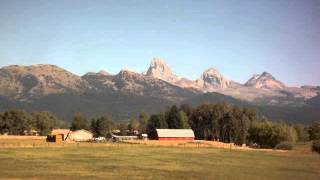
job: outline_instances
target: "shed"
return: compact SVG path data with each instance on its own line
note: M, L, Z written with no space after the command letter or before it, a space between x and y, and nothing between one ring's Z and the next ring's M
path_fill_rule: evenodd
M69 135L72 131L69 129L54 129L51 131L51 135L53 136L57 135L55 136L59 135L57 136L61 137L62 141L65 141L68 137Z
M139 138L143 140L148 140L148 134L142 133L144 134L140 134Z
M158 140L194 140L195 138L195 137L194 133L192 129L156 129L157 135Z
M64 141L68 138L68 135L72 132L68 129L53 129L51 132L51 134L47 136L47 141L49 142L53 142L60 143Z
M59 134L55 135L47 135L46 141L49 142L62 143L64 141L63 136L62 134Z
M121 136L113 135L112 133L112 137L113 141L117 141L132 140L137 140L138 138L138 136Z
M72 141L88 141L93 139L93 133L92 133L89 131L83 129L79 130L73 131L69 134L68 139Z

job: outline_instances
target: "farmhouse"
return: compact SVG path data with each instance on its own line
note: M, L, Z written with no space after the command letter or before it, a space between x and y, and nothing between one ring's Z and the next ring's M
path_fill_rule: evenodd
M194 140L195 136L193 130L191 129L156 129L157 135L158 140Z
M80 130L73 131L68 135L67 139L68 137L68 140L75 141L88 141L93 139L93 134L90 132L86 130L82 129Z

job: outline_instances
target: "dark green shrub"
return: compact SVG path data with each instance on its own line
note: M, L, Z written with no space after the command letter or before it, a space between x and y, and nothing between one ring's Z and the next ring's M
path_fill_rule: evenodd
M252 123L252 124L248 131L249 133L249 140L253 143L257 143L260 147L265 148L274 148L279 144L282 142L289 142L293 144L297 141L297 133L295 129L291 126L287 124L283 123L277 123L269 121L259 121Z
M312 144L312 151L317 152L320 154L320 140L314 140Z
M309 128L309 136L310 140L316 140L320 139L320 122L314 122Z
M282 150L292 150L293 148L293 144L289 142L282 142L278 144L275 146L275 149Z

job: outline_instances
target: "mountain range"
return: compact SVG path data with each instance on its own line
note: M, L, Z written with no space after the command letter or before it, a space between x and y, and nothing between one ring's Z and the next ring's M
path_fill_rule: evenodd
M269 72L264 72L261 74L255 74L244 84L239 83L228 79L221 74L217 69L211 68L207 69L199 78L193 81L185 78L181 78L175 75L167 64L162 59L154 58L149 69L145 75L153 78L160 79L180 87L188 89L194 89L202 93L211 92L216 92L242 100L257 103L263 102L263 104L291 104L304 103L304 101L312 98L320 94L320 87L312 86L293 87L289 87L275 78Z
M89 72L82 76L78 76L59 67L54 65L41 64L28 66L22 66L14 65L2 67L0 71L0 111L15 108L21 108L29 111L40 110L48 110L54 112L61 118L66 120L70 120L73 113L80 111L84 112L90 116L100 115L106 113L112 115L114 119L125 119L137 114L138 112L143 110L151 113L163 110L166 106L174 104L189 103L193 105L197 105L203 103L210 103L223 102L257 108L260 115L279 120L298 121L304 123L320 119L320 109L319 104L320 86L289 87L277 79L267 72L253 75L246 83L242 84L231 80L223 76L217 69L211 68L206 70L195 80L180 77L176 75L165 61L159 58L153 58L149 69L144 73L138 73L127 70L122 70L117 74L113 75L104 70L99 72Z

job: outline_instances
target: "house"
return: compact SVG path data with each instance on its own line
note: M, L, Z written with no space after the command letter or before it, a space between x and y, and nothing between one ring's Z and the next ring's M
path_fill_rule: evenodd
M195 138L195 137L194 133L192 129L156 129L157 135L157 139L160 140L194 140Z
M86 130L82 129L80 130L73 131L68 135L67 140L68 140L80 142L81 141L89 141L93 139L93 133L90 132Z

